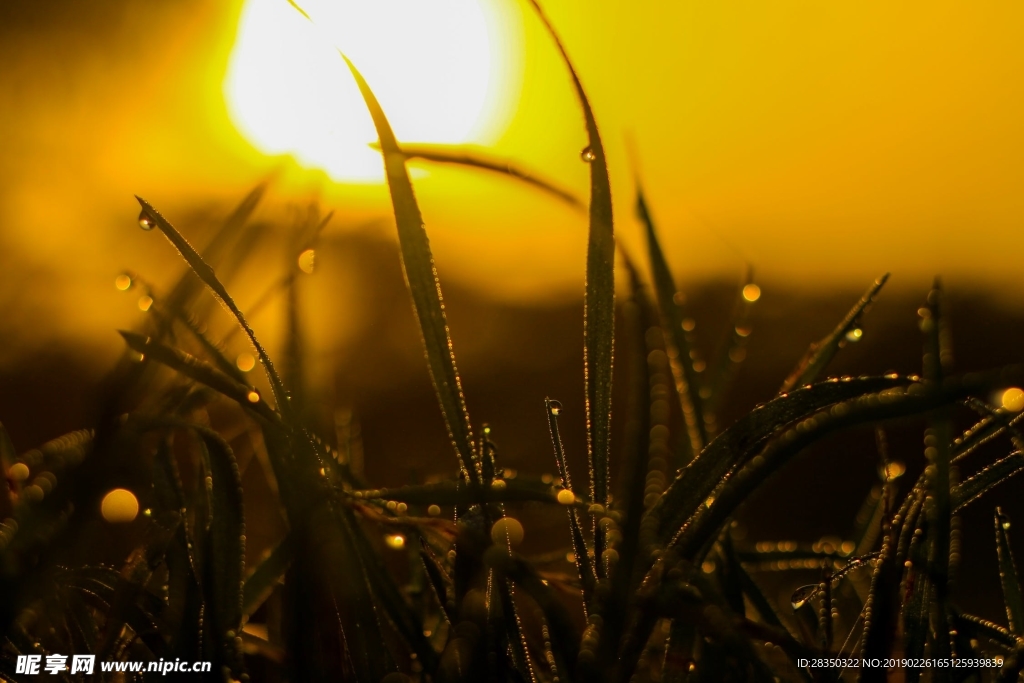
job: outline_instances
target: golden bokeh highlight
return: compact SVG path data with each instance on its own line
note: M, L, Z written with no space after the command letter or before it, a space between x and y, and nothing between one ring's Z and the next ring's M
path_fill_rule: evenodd
M153 298L147 295L141 296L138 301L138 308L144 312L148 312L152 306L154 302Z
M748 302L755 302L761 297L761 288L756 284L750 283L745 285L742 291L743 298Z
M236 367L243 372L249 372L255 367L256 361L255 357L252 354L244 352L237 356L236 361Z
M1005 390L1001 396L1001 405L1005 410L1013 412L1019 412L1024 410L1024 390L1016 387L1012 387Z
M523 540L525 532L521 523L516 519L509 517L504 517L496 522L492 527L490 533L493 544L504 546L509 545L513 547L518 546Z
M398 550L405 547L406 539L402 534L390 534L385 536L385 542L390 548Z
M11 480L18 482L26 480L30 475L29 467L24 463L15 463L8 469L8 475Z
M316 263L316 254L314 249L307 249L300 254L297 260L298 267L301 271L307 274L312 274L314 271Z
M557 500L559 504L566 505L572 505L575 501L575 494L571 490L567 489L561 489L557 494Z
M107 493L101 501L100 512L105 521L112 523L127 523L132 521L137 517L139 510L139 504L137 498L131 491L121 488L115 488Z
M132 284L132 279L129 275L125 274L119 274L115 279L115 288L121 291L126 291L131 288Z

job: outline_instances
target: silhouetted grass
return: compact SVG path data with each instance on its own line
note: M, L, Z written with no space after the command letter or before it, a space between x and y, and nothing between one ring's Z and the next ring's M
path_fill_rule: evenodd
M347 443L305 411L295 269L271 289L289 293L289 359L280 375L215 269L230 261L228 245L240 238L264 188L252 191L201 255L151 204L141 199L143 228L160 228L191 269L164 297L154 294L152 324L142 332L121 332L132 353L112 374L100 423L19 455L0 426L0 634L0 678L14 681L17 655L90 652L111 660L211 660L214 680L361 681L556 681L885 680L885 668L800 665L816 658L954 658L965 666L904 666L904 680L1014 680L1024 664L1024 606L1005 513L995 510L996 556L1009 627L960 612L950 594L960 557L958 513L1024 469L1019 416L987 403L995 390L1024 382L1022 365L956 376L938 283L921 309L923 376L883 375L821 379L844 343L859 336L862 317L886 280L880 277L828 337L813 345L774 398L722 430L713 418L750 333L751 273L744 280L717 362L705 373L692 352L688 317L640 189L635 202L646 231L652 288L626 255L631 296L618 307L630 350L625 361L628 390L621 451L611 451L615 247L607 164L594 113L557 37L582 107L589 144L582 154L591 174L584 341L589 487L570 473L559 429L560 402L537 396L538 411L546 410L558 479L516 476L500 467L490 428L481 424L475 437L458 373L438 277L406 164L408 158L503 170L471 156L399 145L370 87L346 58L376 126L397 227L402 264L454 458L449 481L383 489L364 481ZM845 542L802 546L791 542L745 544L730 524L745 501L794 457L829 434L861 426L876 429L879 448L864 459L881 472ZM146 534L118 569L94 564L89 549L65 552L87 528L113 475L125 468L141 473ZM253 440L274 498L258 504L279 507L289 531L255 566L245 566L245 505L239 464L226 437L209 418L216 411L238 414ZM256 352L271 389L270 403L207 335L195 311L204 287L229 310ZM526 558L515 550L523 531L510 506L530 502L567 516L571 544L558 553L575 572L553 571L551 558ZM897 481L905 466L887 453L886 424L910 416L924 416L927 469L899 501ZM760 573L811 569L821 576L781 605L758 584ZM964 458L998 438L1010 441L1009 455L959 476ZM327 218L310 220L294 247L311 249ZM974 427L954 439L953 409L980 415ZM572 196L506 165L506 171L568 201ZM408 560L402 568L383 561L381 537ZM1002 669L971 664L975 659L1006 659ZM611 462L621 463L622 483L610 480ZM144 680L121 674L89 680ZM190 338L201 357L184 350Z

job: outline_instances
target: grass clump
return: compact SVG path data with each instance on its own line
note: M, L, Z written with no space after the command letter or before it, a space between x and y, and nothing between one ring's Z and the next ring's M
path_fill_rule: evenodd
M154 297L150 329L121 333L133 356L114 371L99 424L18 455L0 427L0 634L0 678L15 681L18 654L95 653L100 660L210 660L213 680L493 681L884 680L885 667L806 666L816 659L957 659L963 667L906 665L906 680L1014 680L1024 664L1024 605L1005 513L995 510L998 568L1007 611L1007 628L960 611L950 596L959 560L959 513L1024 468L1019 416L985 402L994 390L1024 382L1024 366L953 375L941 287L935 285L921 311L924 375L825 378L826 367L845 342L860 334L860 320L886 280L880 277L828 337L811 346L775 397L722 430L714 419L750 331L748 317L757 293L749 273L739 292L729 334L717 360L705 374L692 348L692 320L682 303L647 204L638 188L636 210L646 229L653 293L637 266L624 255L631 295L618 308L628 344L622 448L611 451L615 246L607 165L594 114L561 44L584 114L591 184L584 334L589 488L572 479L560 433L561 403L544 398L558 479L505 476L488 426L474 433L456 364L436 269L405 162L410 156L501 170L474 157L400 147L368 84L349 61L378 133L397 228L404 272L456 463L450 481L382 490L365 481L345 443L319 428L304 409L297 345L290 345L282 377L213 267L229 272L263 188L249 195L202 254L154 207L141 198L140 225L163 232L191 269L164 298ZM803 450L834 432L863 426L877 430L879 478L850 537L835 544L742 543L730 523L753 492ZM245 564L246 514L239 463L225 435L209 425L209 410L239 411L258 438L270 485L287 524L287 536L252 567ZM118 568L92 564L89 554L63 550L93 522L100 499L128 468L145 506L146 534ZM573 576L516 552L523 525L508 512L527 501L567 516ZM265 399L191 314L204 288L228 309L252 345L272 391ZM914 415L926 418L924 473L899 497L902 464L888 454L885 425ZM821 577L780 605L754 576L766 566L777 572L812 569ZM964 478L957 474L967 457L995 439L1009 440L1010 453ZM312 217L296 240L296 256L312 247L325 221ZM386 565L379 548L381 537L410 560L405 572ZM289 292L291 340L300 336L293 276L275 285ZM974 426L954 439L954 410L977 414ZM549 191L561 192L527 173L511 174ZM173 381L159 381L158 365L173 370ZM126 680L133 675L99 674L95 680ZM999 657L1001 669L978 662ZM609 477L613 460L622 482Z

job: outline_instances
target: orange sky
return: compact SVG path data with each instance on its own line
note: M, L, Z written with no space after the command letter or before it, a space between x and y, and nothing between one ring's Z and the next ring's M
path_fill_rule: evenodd
M745 259L753 262L763 282L799 286L864 285L881 272L892 270L894 286L922 288L938 272L954 287L982 285L1018 299L1024 288L1019 266L1024 212L1024 52L1021 48L1024 6L1015 2L681 2L552 0L545 4L576 63L593 103L609 153L619 236L629 248L640 253L624 139L632 135L669 257L682 280L739 275ZM64 316L72 328L89 309L88 324L108 330L125 315L95 304L113 297L112 278L122 266L144 268L157 282L179 269L164 245L133 227L135 193L146 196L172 218L220 214L278 162L259 153L230 125L221 90L241 4L190 0L179 3L114 3L99 12L67 2L63 13L18 1L0 11L0 128L9 131L0 153L0 289L0 306ZM416 183L442 277L467 281L502 296L533 300L581 293L586 229L584 217L524 187L459 170L433 169ZM586 168L578 156L586 138L566 73L533 16L521 8L521 87L512 92L511 124L492 147L495 154L510 157L581 194L586 192ZM277 206L318 193L326 205L357 221L389 210L382 188L338 187L320 173L290 166L274 191Z

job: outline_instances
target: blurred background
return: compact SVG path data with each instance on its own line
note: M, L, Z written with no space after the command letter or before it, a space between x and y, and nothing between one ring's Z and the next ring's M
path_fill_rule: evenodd
M19 451L92 422L97 385L125 350L114 330L140 327L147 316L140 287L119 292L115 278L127 271L158 295L185 267L163 236L138 229L136 194L149 200L196 245L203 245L248 191L262 181L270 185L252 220L265 225L263 237L230 282L242 310L249 310L292 263L292 235L311 210L335 211L316 248L315 269L301 282L311 383L326 407L351 411L360 425L368 477L383 486L454 469L404 286L372 125L334 48L344 49L375 90L401 142L458 145L517 165L586 201L588 168L579 158L586 139L568 74L528 6L512 0L389 0L303 3L313 26L284 0L6 1L0 5L0 414ZM1021 267L1024 161L1024 52L1018 48L1024 9L1019 3L871 2L827 5L793 0L751 3L550 0L544 8L563 38L593 105L610 160L618 240L638 261L645 261L640 227L633 216L634 176L642 177L668 257L695 313L698 348L709 358L728 330L728 314L747 263L763 291L752 318L754 330L723 425L772 395L810 342L826 335L877 275L894 273L857 342L841 352L834 373L919 372L921 343L914 313L938 273L949 293L957 368L968 371L1019 360L1024 316ZM450 325L473 419L493 425L504 465L535 472L552 470L542 400L547 395L564 402L570 455L583 468L582 299L587 224L585 211L500 175L413 161L413 176L445 292ZM799 473L767 489L748 509L751 538L841 536L876 475L867 437L838 439L793 467ZM965 568L964 599L991 619L999 614L988 505L965 517L965 554L977 549L985 559ZM276 299L250 321L273 353L280 350L285 311ZM893 439L914 475L922 466L919 424ZM243 365L248 351L236 336L230 347ZM231 326L223 315L210 323L224 335ZM1011 490L1002 501L1024 515Z

